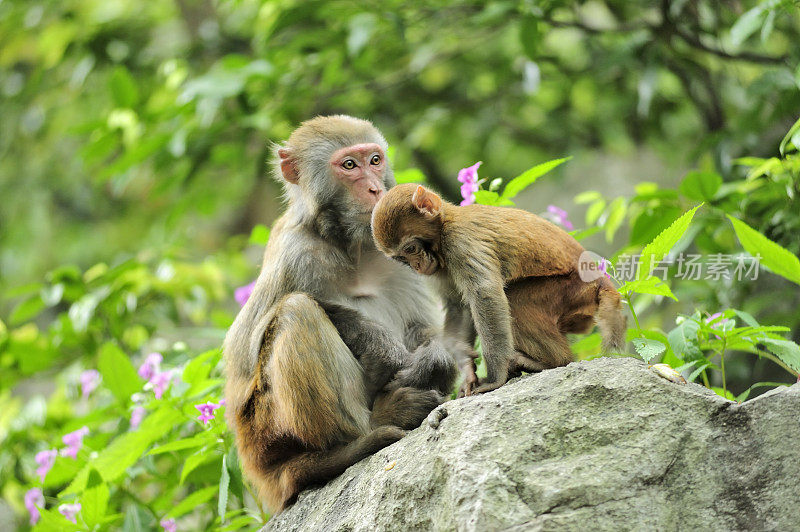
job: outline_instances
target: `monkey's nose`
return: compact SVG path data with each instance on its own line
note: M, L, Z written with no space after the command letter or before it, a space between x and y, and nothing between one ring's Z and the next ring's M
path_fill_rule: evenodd
M376 201L380 199L384 194L384 190L375 186L371 186L369 189L369 193L375 196Z

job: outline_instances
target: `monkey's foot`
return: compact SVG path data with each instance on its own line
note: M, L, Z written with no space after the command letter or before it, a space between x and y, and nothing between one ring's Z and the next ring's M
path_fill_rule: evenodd
M479 380L476 374L476 368L474 363L462 368L462 372L464 375L464 379L460 387L458 395L459 398L472 395L479 382Z
M430 427L434 429L438 428L442 420L448 416L448 412L445 406L440 405L429 414L427 418L427 422Z
M502 381L486 382L482 383L476 388L472 392L473 395L480 394L492 391L504 385L508 381L504 380L500 380Z

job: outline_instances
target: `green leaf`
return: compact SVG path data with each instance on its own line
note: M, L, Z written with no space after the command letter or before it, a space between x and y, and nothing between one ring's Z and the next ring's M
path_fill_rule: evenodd
M687 319L667 334L668 341L677 357L684 358L683 354L689 351L693 346L693 342L697 342L697 334L699 330L699 324L693 320Z
M596 223L606 206L605 200L601 198L602 199L595 200L587 209L585 216L586 224L590 226Z
M182 500L167 513L167 517L176 518L180 517L190 512L199 506L203 505L211 499L217 491L218 487L216 485L207 487L192 493Z
M798 145L798 139L794 137L800 133L800 117L793 125L782 140L779 147L780 152L782 156L785 155L786 148L791 140L794 149L800 149L800 145Z
M786 383L772 382L758 382L749 387L749 388L737 396L736 395L735 402L742 402L746 400L749 396L752 390L757 388L766 387L773 387L790 386Z
M37 294L20 302L14 309L9 318L9 322L13 325L22 323L28 321L40 313L46 306L40 295Z
M731 221L737 236L745 250L754 257L759 257L760 264L769 268L772 272L800 285L800 259L792 253L763 235L743 222L730 215L726 215Z
M151 444L171 431L183 417L181 413L172 407L164 407L146 417L138 429L119 436L115 439L81 470L69 485L59 495L82 492L86 489L90 470L97 469L105 482L113 482L123 475L130 466L137 462Z
M221 476L219 486L218 508L218 512L221 522L224 521L227 508L228 498L228 493L230 478L228 470L226 466L226 457L223 455L222 463Z
M107 485L102 483L94 487L88 489L81 495L81 513L85 521L90 529L97 525L101 524L105 518L109 499L109 489Z
M631 281L627 282L620 287L619 291L624 294L632 292L643 294L657 295L669 297L678 302L677 298L672 292L668 285L663 281L654 276L649 276L648 279Z
M131 395L141 390L142 382L129 359L116 344L109 342L101 347L98 362L98 368L103 378L104 386L108 388L121 403L126 404L130 399Z
M793 370L797 373L800 373L800 346L792 341L766 337L761 339L761 342L767 345L768 349L772 352L782 361Z
M542 38L538 18L532 15L527 15L522 18L520 29L520 41L526 56L532 60L536 60L538 55L539 46Z
M199 391L200 387L207 378L211 371L219 362L221 358L221 349L213 349L194 357L184 368L181 377L182 381L190 385L188 395L191 396Z
M515 204L511 200L500 196L497 192L484 190L478 190L475 194L476 203L485 205L508 206L512 206Z
M706 362L699 366L691 373L687 379L688 382L694 382L697 377L707 368L712 365L710 363Z
M249 244L261 245L265 245L268 241L270 233L270 229L262 224L256 224L251 231L249 239Z
M648 364L651 360L665 351L666 347L663 343L657 340L642 338L636 338L632 341L637 352L643 360Z
M605 223L605 234L607 242L612 242L614 235L624 220L627 210L627 203L624 197L618 197L611 202L608 211L609 213Z
M212 432L204 431L195 436L170 442L154 448L147 453L149 455L153 455L182 450L200 447L210 444L217 438Z
M573 200L575 204L583 204L590 203L601 200L605 203L602 195L597 191L584 191L575 196Z
M182 485L186 478L194 469L207 462L216 458L218 456L204 448L194 454L190 455L185 461L181 473L179 483Z
M641 254L639 268L637 274L637 280L645 279L649 276L656 263L661 260L678 242L688 228L696 211L703 204L700 204L679 217L644 248Z
M732 393L730 390L724 390L720 387L712 386L711 389L712 390L718 395L729 400L734 401L736 400L736 398Z
M138 89L135 80L124 66L120 65L113 70L109 82L111 95L117 107L126 108L131 108L135 106L139 99Z
M501 197L506 200L510 200L517 196L520 192L535 182L540 177L566 161L570 160L572 157L557 159L542 163L524 172L507 183L504 189Z
M723 181L720 175L714 172L707 172L693 171L688 173L681 183L679 187L680 192L689 199L700 202L704 201L711 200L719 189Z
M730 31L731 43L736 47L740 46L744 41L761 28L762 20L764 16L765 10L763 5L759 5L747 11L735 22Z

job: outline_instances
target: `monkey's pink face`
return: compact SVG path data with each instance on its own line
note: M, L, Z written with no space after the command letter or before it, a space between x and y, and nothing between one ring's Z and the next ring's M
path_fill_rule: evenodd
M385 192L383 180L387 167L383 150L377 143L365 143L349 146L338 150L331 155L330 163L334 176L342 182L349 190L351 194L356 200L370 211L375 205Z

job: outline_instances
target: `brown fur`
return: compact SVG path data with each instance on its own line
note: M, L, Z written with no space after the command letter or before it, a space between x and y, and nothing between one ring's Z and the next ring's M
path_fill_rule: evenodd
M456 315L458 306L452 299L462 298L470 308L475 325L482 338L489 377L480 390L487 391L504 383L509 372L556 367L569 363L573 357L565 333L587 333L595 322L599 323L605 349L620 349L624 346L625 319L621 312L619 294L605 277L586 283L578 276L578 260L584 249L576 240L554 224L529 212L518 209L480 205L458 206L445 202L431 192L415 184L402 184L390 190L373 211L372 228L377 247L389 256L408 263L422 273L433 273L442 279L443 295ZM463 323L463 316L454 316L447 321ZM504 291L506 298L497 296Z

